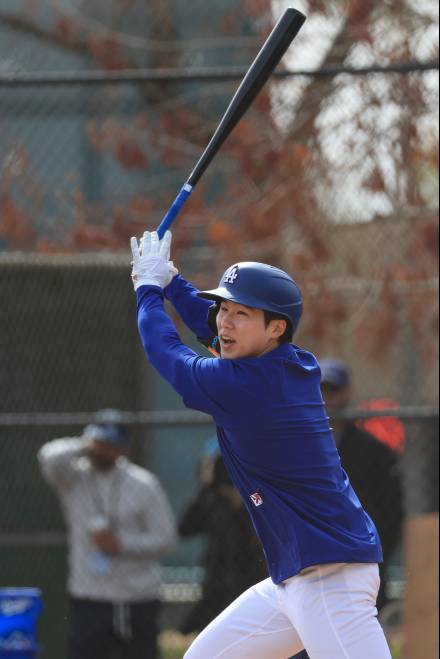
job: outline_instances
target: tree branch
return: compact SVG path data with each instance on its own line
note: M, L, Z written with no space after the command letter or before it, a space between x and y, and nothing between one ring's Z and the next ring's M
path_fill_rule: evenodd
M73 37L68 41L54 31L48 30L27 19L22 16L10 14L6 12L0 12L0 24L19 33L34 37L50 45L53 45L78 54L90 56L90 50L86 41L77 37Z
M305 143L309 134L314 132L315 122L327 97L334 91L334 77L330 77L326 80L317 79L311 82L305 91L295 112L295 118L290 133L290 137L300 142ZM347 10L347 17L341 29L335 38L321 66L324 68L338 64L343 64L353 45L352 33L363 22L368 21L379 3L379 0L368 2L364 0L352 0ZM319 84L319 95L316 94L316 84Z

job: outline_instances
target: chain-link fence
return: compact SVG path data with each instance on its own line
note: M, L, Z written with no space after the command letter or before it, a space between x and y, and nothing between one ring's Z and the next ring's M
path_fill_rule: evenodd
M161 627L193 631L215 612L206 602L222 602L265 572L235 496L215 460L214 428L208 418L183 411L179 399L146 363L137 334L128 249L129 236L156 228L208 141L250 61L284 2L193 3L190 15L185 1L112 3L6 3L0 13L0 381L0 585L42 587L46 609L41 628L43 659L61 659L66 623L66 540L61 508L40 475L37 459L38 448L53 438L75 435L103 408L121 409L133 440L133 459L159 475L183 535L175 551L163 559L161 597L164 603ZM298 3L311 16L285 64L237 127L204 176L173 229L173 257L180 270L200 287L212 287L225 267L234 261L259 260L282 266L294 275L304 292L305 312L296 341L318 355L342 358L351 369L354 404L349 418L366 418L352 427L369 431L393 456L385 476L364 455L360 474L346 457L384 536L395 534L386 567L386 595L392 603L386 622L388 633L401 633L403 597L409 606L408 647L419 647L435 603L433 542L438 526L438 259L438 69L435 16L430 3L422 10L378 3ZM218 547L224 555L222 577L209 582L209 566L219 568ZM240 560L243 542L252 558L250 574ZM179 324L183 339L196 347L193 337ZM219 34L205 29L214 20ZM394 491L387 489L395 476L398 482ZM228 542L218 540L225 527Z
M412 71L333 75L324 78L294 77L275 83L240 124L210 168L174 228L174 259L182 271L201 287L212 286L227 264L242 259L268 261L281 265L294 274L305 292L306 312L298 340L319 354L334 352L354 362L355 371L361 372L365 395L389 395L407 404L435 402L438 398L437 346L436 342L438 281L435 251L437 230L437 134L434 117L438 102L436 71L418 71L415 64ZM1 121L2 181L0 237L6 266L11 251L36 251L49 257L50 253L120 252L128 267L128 238L156 227L207 142L237 83L219 80L164 82L120 82L116 84L23 84L2 87ZM82 293L85 306L89 291Z

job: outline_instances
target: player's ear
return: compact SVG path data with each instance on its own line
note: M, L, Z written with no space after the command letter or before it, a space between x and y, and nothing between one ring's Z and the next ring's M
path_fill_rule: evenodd
M270 322L270 326L271 334L272 338L279 339L285 332L287 328L287 321L283 319L279 318L280 319L274 319Z

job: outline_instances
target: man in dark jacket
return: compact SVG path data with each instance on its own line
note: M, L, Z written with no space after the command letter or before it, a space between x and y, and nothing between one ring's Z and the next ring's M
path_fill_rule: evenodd
M386 591L387 567L390 557L400 541L403 515L403 496L398 454L369 433L357 426L353 420L332 419L332 427L342 464L362 504L377 526L383 547L384 562L381 566L381 586L377 604L379 611L387 601ZM323 359L321 363L321 387L327 410L330 417L347 408L351 402L351 381L349 371L343 363L332 359Z
M381 584L376 605L379 611L387 602L387 567L390 557L400 540L403 515L402 487L398 463L398 454L371 434L360 428L354 421L332 418L332 427L341 462L363 506L375 523L381 538L384 556L384 563L380 565ZM339 413L350 405L352 392L350 375L346 366L335 359L324 359L320 362L321 368L321 388L327 411L330 417ZM308 659L308 655L305 651L290 659Z
M189 612L180 627L181 633L187 634L201 631L234 600L248 588L267 577L263 553L244 506L237 491L233 486L226 471L220 453L211 456L212 464L212 474L209 482L203 482L179 522L179 532L182 538L189 537L200 534L206 537L207 543L203 563L205 573L202 585L202 598Z

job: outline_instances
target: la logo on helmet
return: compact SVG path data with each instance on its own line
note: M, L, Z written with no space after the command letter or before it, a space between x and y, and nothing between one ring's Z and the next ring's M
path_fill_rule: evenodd
M238 266L233 266L227 273L224 279L224 283L234 284L236 279L238 278Z

